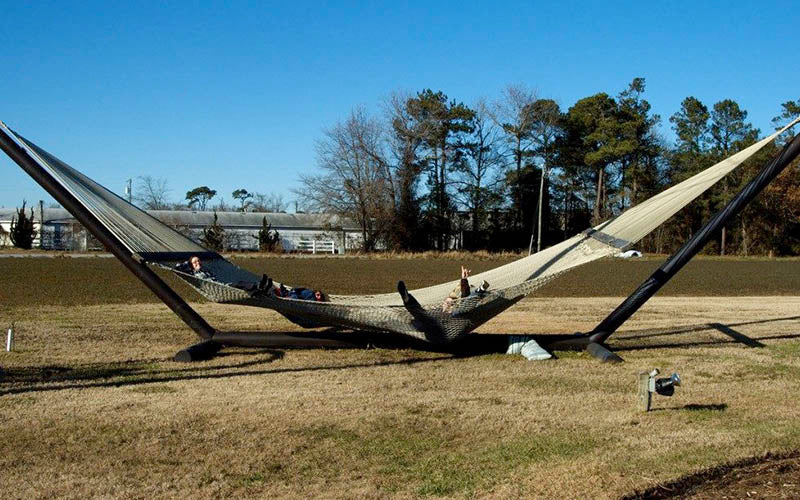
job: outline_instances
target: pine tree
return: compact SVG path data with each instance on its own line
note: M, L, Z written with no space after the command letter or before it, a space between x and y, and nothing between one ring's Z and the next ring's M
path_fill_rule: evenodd
M203 229L203 235L201 238L201 242L210 250L218 252L224 250L224 234L225 232L222 226L218 224L218 217L216 211L214 213L214 220L213 224Z
M12 243L16 247L24 249L31 249L36 233L34 226L34 213L32 207L30 217L26 216L25 211L26 202L23 200L22 208L18 210L16 218L12 218L10 230L10 235Z
M252 236L257 239L259 244L259 250L262 252L274 252L279 249L280 237L278 231L272 229L271 224L267 223L266 217L263 217L262 222L262 226L259 231L257 236Z

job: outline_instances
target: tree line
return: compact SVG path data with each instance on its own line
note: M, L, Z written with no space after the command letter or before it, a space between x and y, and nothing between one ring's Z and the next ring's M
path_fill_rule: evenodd
M317 173L302 175L295 194L307 209L350 217L360 226L365 252L381 248L412 251L443 250L456 246L472 250L539 250L604 220L758 141L761 131L747 121L748 112L732 99L721 100L709 106L694 97L686 97L668 120L677 137L671 145L657 132L661 120L644 97L645 78L636 78L617 94L598 93L578 100L567 110L521 85L507 87L498 98L467 105L440 92L426 89L414 94L395 94L385 102L383 114L372 115L363 108L355 108L346 119L325 130L317 143ZM800 253L800 174L796 167L788 169L705 249L711 253L787 255ZM772 144L639 244L640 249L651 252L670 252L698 230L706 220L724 206L779 147ZM800 100L785 102L773 121L777 127L800 115Z
M193 188L186 192L183 202L174 202L170 200L170 191L166 179L149 176L142 176L137 179L137 183L131 201L146 210L198 210L203 211L212 210L220 212L234 211L267 212L277 213L286 212L289 206L289 202L282 194L273 192L269 193L251 192L243 188L236 189L230 194L234 201L229 203L222 197L217 197L217 191L204 185ZM211 202L217 198L216 203Z
M671 145L657 131L662 121L645 98L645 78L634 78L627 87L613 95L602 92L578 100L566 110L522 85L507 86L496 99L481 99L469 105L427 88L415 94L395 93L383 103L381 114L371 114L359 106L342 121L326 129L316 143L317 173L300 175L300 187L294 190L297 208L347 217L360 227L364 252L380 249L407 251L444 250L456 247L471 250L538 251L617 214L756 142L762 132L747 121L748 112L732 99L723 99L710 106L689 95L667 120L676 137ZM800 172L795 164L780 176L706 247L706 253L749 255L797 255L800 251ZM771 144L643 240L637 247L646 252L664 253L674 251L737 193L781 146ZM281 194L250 192L243 188L231 192L231 204L206 185L187 190L183 203L170 202L166 180L147 176L138 178L134 200L143 209L285 212L290 204ZM800 115L800 99L783 103L772 123L778 128ZM267 238L262 246L275 246Z

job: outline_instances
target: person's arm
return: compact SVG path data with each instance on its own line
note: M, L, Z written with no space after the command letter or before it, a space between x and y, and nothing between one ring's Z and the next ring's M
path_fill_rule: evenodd
M461 266L461 281L460 279L461 299L470 295L470 286L468 280L470 274L470 270L463 266Z

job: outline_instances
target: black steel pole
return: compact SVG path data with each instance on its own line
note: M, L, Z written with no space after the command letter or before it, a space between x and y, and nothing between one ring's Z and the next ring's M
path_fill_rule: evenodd
M693 257L702 249L714 233L736 215L800 154L800 133L785 146L778 156L769 163L718 213L677 251L608 316L589 333L591 342L602 343L609 337L684 266Z
M123 245L70 193L57 182L30 157L31 156L0 128L0 148L29 175L49 193L85 227L161 300L179 317L202 338L211 339L217 331L211 326L145 264L138 262L130 251Z

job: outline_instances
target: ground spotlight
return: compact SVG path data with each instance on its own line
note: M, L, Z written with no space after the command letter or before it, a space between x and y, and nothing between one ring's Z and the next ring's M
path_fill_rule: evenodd
M639 375L639 404L642 411L649 411L651 407L652 396L653 392L663 396L672 396L675 391L675 387L681 385L681 378L677 373L673 373L670 377L658 378L655 377L661 372L657 369L655 369L650 372L641 372Z
M681 381L680 377L677 373L673 373L670 377L657 379L655 381L654 388L656 393L663 396L673 396L676 387L681 385Z

